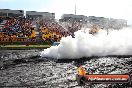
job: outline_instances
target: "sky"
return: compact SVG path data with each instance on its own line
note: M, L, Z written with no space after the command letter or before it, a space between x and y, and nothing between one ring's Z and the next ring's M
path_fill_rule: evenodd
M128 24L132 24L132 0L0 0L0 9L9 9L20 10L31 11L35 11L48 12L55 13L56 19L59 19L62 15L63 14L74 14L75 12L75 2L76 4L76 14L79 15L91 16L104 17L109 18L122 19L126 19L128 22Z

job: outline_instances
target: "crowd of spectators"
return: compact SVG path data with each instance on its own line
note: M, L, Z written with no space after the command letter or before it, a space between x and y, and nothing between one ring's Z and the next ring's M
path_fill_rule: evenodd
M54 20L46 19L42 19L44 20L41 20L39 24L40 24L40 30L42 37L42 38L44 41L55 42L59 42L62 37L65 37L71 35L71 33L63 28L59 23Z
M69 27L67 24L68 30L72 33L73 33L81 29L83 24L80 22L75 22L77 21L70 23Z
M13 17L0 17L0 39L3 38L9 38L9 41L15 41L13 40L18 39L25 38L27 42L28 41L35 41L36 39L36 29L38 33L39 31L39 34L42 40L46 42L59 42L62 37L67 37L65 36L73 35L73 33L81 28L78 23L77 27L74 22L71 27L70 25L67 29L69 30L67 30L59 24L59 23L52 19L44 19L36 20L34 21L33 19L29 19L22 17L15 18ZM33 26L35 22L36 27L33 27Z
M81 28L87 25L85 24L87 23L85 23L81 21L75 21L77 20L71 21L70 20L68 21L61 22L59 23L63 25L63 27L64 27L72 34L70 35L74 37L74 32L79 31L77 30L81 30ZM85 28L86 28L87 27L85 27Z
M18 18L10 17L0 17L0 38L9 38L10 41L13 41L10 39L17 38L26 38L33 41L35 38L35 31L33 27L32 26L32 21L23 17L24 18L20 17Z

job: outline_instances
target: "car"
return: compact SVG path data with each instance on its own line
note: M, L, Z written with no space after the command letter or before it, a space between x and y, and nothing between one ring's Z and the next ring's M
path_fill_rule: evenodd
M57 46L61 43L59 42L55 42L51 45L53 46Z

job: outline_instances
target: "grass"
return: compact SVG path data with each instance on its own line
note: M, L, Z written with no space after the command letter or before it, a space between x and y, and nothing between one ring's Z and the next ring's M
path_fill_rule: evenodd
M1 45L0 49L1 47L1 51L2 49L7 50L20 50L33 49L42 49L49 48L51 46L49 45L28 45L30 46L22 45L3 45L5 46Z
M43 42L0 42L0 45L27 45L25 44L34 45L51 45L53 43Z
M6 45L1 47L50 47L50 45L28 45L30 46L22 45Z

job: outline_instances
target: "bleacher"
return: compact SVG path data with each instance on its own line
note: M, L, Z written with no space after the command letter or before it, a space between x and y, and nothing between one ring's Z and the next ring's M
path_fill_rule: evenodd
M62 37L67 37L65 36L71 35L69 34L71 33L66 30L60 25L59 26L59 22L58 24L55 20L48 20L50 19L46 20L48 19L44 19L40 21L41 27L40 25L40 30L42 37L42 38L44 41L53 42L59 42Z
M39 20L35 20L23 17L11 17L1 16L0 19L0 43L3 42L34 42L38 39L42 39L43 42L51 42L49 43L55 42L59 42L62 37L66 37L66 36L70 35L70 32L69 32L62 27L59 23L52 19L42 19L38 21ZM41 38L37 38L38 36L36 38L36 32L39 32L39 34ZM37 25L38 23L39 27Z
M62 37L65 37L71 35L71 33L64 28L56 21L55 21L54 17L55 15L53 13L45 13L48 14L50 15L48 16L52 18L48 18L47 19L48 15L46 15L46 18L42 18L42 15L40 19L38 16L38 18L33 14L39 14L41 15L46 14L43 12L35 12L30 11L30 15L31 15L35 16L35 17L36 18L31 18L27 16L28 17L24 17L24 11L22 10L16 10L4 9L0 9L0 43L11 42L29 42L38 42L39 39L42 42L51 42L49 43L55 42L59 42ZM25 14L28 15L28 13ZM10 13L12 14L9 14Z
M21 18L16 17L18 18L10 17L0 17L0 42L17 42L15 41L20 42L35 41L35 31L33 27L32 26L32 21L28 20L24 18L19 17Z

